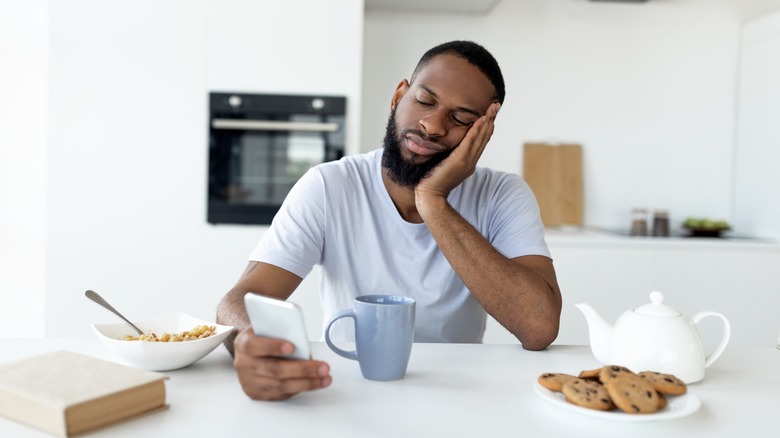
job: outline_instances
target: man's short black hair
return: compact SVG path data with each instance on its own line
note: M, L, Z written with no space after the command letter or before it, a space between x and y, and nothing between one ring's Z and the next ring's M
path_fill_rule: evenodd
M431 59L442 54L453 54L465 60L479 69L490 81L493 85L496 91L494 99L503 105L505 94L505 86L503 76L497 61L483 46L471 41L465 41L457 40L444 43L430 49L422 56L415 69L411 78L412 83L415 77L421 69L425 67Z

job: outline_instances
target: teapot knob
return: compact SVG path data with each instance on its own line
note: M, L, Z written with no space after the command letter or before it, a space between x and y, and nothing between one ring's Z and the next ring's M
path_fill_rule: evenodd
M680 312L670 306L663 303L664 295L659 291L652 291L650 294L651 303L641 306L634 310L636 313L651 316L665 316L663 317L672 316L676 317L682 315Z

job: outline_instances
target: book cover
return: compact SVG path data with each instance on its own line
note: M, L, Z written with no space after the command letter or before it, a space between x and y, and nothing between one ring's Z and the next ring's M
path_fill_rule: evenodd
M165 408L165 374L141 370L69 351L63 350L0 364L0 415L59 436L72 436L84 433L156 410Z

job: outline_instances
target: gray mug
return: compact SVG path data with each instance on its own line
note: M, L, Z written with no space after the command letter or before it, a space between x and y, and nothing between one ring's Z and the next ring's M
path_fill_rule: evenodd
M329 347L336 353L342 356L359 362L362 375L368 380L385 381L402 379L405 375L412 348L414 336L415 300L407 297L388 295L366 295L355 298L353 308L339 312L330 319L325 331L325 339ZM353 318L355 326L355 351L345 351L335 346L330 339L330 329L335 321L346 317Z

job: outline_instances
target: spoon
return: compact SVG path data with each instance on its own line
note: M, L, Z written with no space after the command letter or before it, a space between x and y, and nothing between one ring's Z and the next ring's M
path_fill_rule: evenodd
M118 316L133 328L140 335L145 333L137 327L120 313L104 299L97 293L91 290L87 290L85 293L85 296L113 313Z

